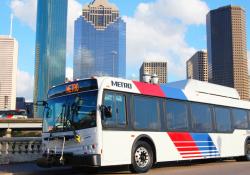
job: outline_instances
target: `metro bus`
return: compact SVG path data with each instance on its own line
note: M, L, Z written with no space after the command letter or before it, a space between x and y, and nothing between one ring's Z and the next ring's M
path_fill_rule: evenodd
M109 77L93 77L91 78L67 83L51 88L48 93L48 100L44 103L43 136L43 147L44 153L43 158L38 161L39 166L53 166L60 165L100 167L104 166L129 165L132 172L139 173L147 172L155 163L161 162L218 158L233 158L250 160L250 102L240 100L238 93L235 89L196 80L187 80L161 85Z

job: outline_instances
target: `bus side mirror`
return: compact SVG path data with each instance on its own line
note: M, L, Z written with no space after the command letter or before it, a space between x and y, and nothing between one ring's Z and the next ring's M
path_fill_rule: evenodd
M49 113L51 113L51 109L47 106L46 105L44 111L45 109L45 117L47 118L51 118L51 114Z
M100 108L102 115L103 116L106 118L112 118L112 107L110 106L101 105Z
M37 102L33 104L36 106L45 106L45 107L49 104L45 101L37 101Z

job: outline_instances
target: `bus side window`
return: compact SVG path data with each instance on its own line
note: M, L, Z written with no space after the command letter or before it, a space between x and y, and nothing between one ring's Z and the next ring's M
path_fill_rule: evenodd
M187 106L184 102L178 101L167 100L166 105L166 117L167 129L170 131L187 131L188 129L188 113Z
M250 110L247 111L248 115L248 127L250 130Z
M103 124L107 127L123 127L127 124L126 115L126 100L125 95L113 93L114 92L106 92L104 98L104 103L103 105L107 107L111 107L112 114L110 115L112 116L104 116L103 120L104 118Z
M211 110L209 106L209 105L197 103L191 103L191 110L192 126L194 131L197 132L211 132L212 130L212 115Z
M116 98L116 112L115 110L117 117L117 124L120 125L126 125L126 107L125 109L126 105L125 96L123 95L118 95L117 93Z
M109 92L105 93L104 100L104 101L103 105L108 108L110 107L112 111L111 114L111 116L106 116L104 112L103 114L104 115L103 117L105 126L106 125L115 125L116 119L114 116L114 112L113 111L115 108L115 98L114 93Z
M247 129L248 127L247 111L242 109L234 109L232 110L233 118L234 128L237 129Z
M134 128L140 130L147 130L152 131L150 130L156 131L154 130L159 130L160 126L159 113L159 101L157 98L140 96L134 96Z
M232 130L232 126L230 114L230 108L220 107L214 107L215 116L215 120L216 128L217 132L231 132Z

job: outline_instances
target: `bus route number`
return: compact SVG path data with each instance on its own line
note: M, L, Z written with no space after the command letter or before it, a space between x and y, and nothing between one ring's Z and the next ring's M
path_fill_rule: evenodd
M78 92L79 90L79 86L76 82L75 84L71 84L66 86L66 92L69 93Z

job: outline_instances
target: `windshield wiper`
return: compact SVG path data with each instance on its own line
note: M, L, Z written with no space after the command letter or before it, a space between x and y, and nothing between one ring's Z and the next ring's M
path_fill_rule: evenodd
M77 133L75 128L73 118L74 120L75 115L78 111L80 109L78 109L76 104L75 103L70 106L72 107L68 106L67 115L65 115L64 127L65 129L65 126L73 131L74 138L77 143L80 143L81 139L81 138ZM71 119L70 117L71 115Z
M54 129L56 132L61 125L62 129L64 128L64 124L66 111L66 104L63 104L62 107L61 111L59 115L56 119L55 126L54 124ZM57 125L57 121L59 124L60 125Z

